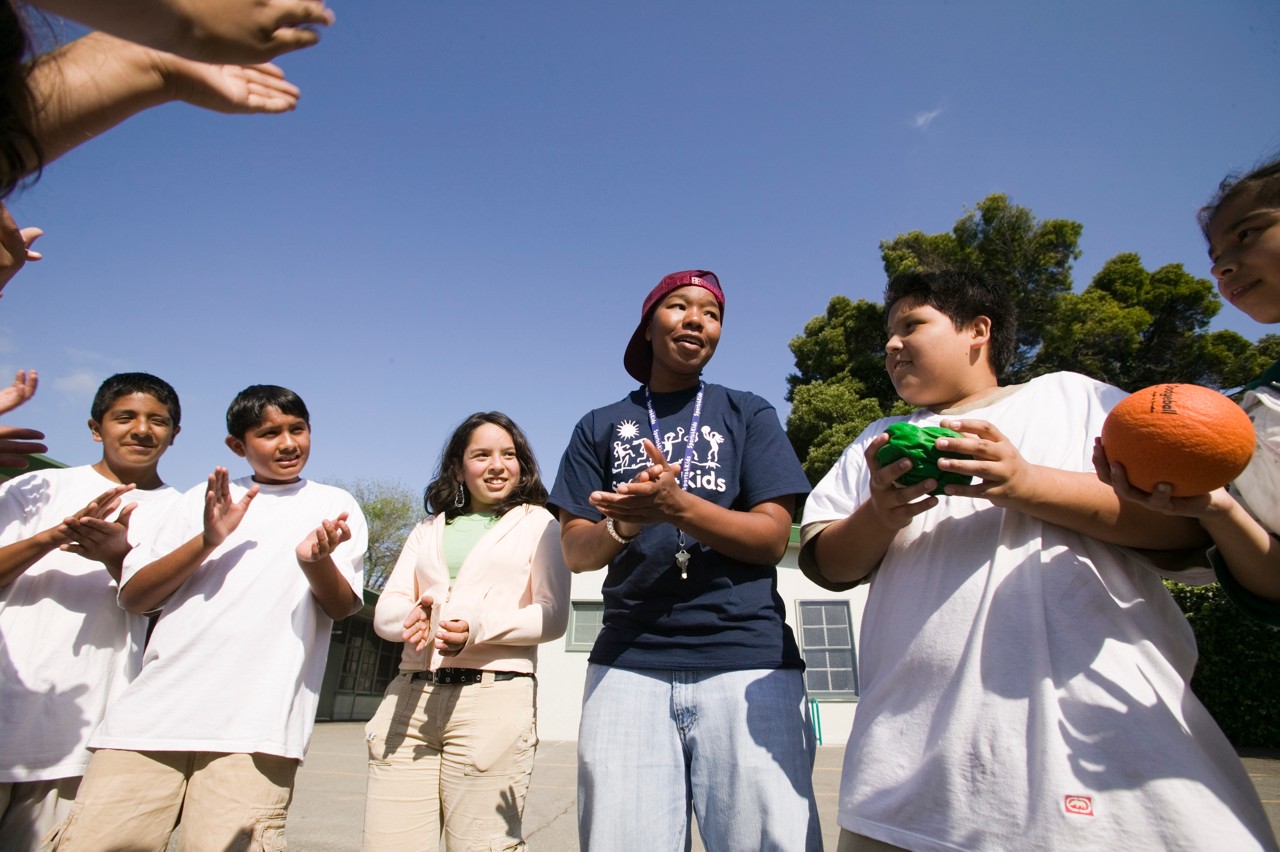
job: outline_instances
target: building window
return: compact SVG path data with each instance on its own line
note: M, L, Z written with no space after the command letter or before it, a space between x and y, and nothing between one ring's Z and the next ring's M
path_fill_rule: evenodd
M800 626L800 649L806 665L805 677L807 689L810 697L856 699L858 694L857 678L850 606L847 601L829 600L825 601L798 601L797 608Z
M566 651L590 652L602 627L603 602L595 602L573 601L566 636Z
M384 641L373 632L371 623L354 619L347 621L347 641L337 691L344 693L375 695L382 693L397 671L401 648L401 644Z

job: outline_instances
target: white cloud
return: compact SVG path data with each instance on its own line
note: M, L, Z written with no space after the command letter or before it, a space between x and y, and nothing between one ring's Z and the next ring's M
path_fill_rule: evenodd
M922 130L927 128L933 120L943 112L943 108L940 106L937 108L929 111L917 113L912 122L914 128Z
M53 387L60 392L75 395L81 398L88 394L94 393L102 380L96 373L87 370L78 370L65 376L59 377L53 380Z

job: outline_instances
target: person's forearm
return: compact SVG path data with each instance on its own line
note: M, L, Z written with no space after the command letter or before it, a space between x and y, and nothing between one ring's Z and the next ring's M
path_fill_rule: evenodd
M215 548L205 544L203 535L197 535L170 553L146 565L130 578L120 590L119 603L127 611L135 613L147 613L158 609L199 567Z
M609 535L605 520L596 521L561 513L561 542L565 561L572 572L576 573L597 570L606 566L625 546ZM632 537L640 530L630 529L630 525L616 524L615 529L625 537Z
M899 530L888 528L876 520L872 505L868 502L862 504L850 515L826 526L812 541L813 555L819 575L835 584L859 583L878 567Z
M44 150L46 163L140 112L174 99L157 64L158 52L102 33L91 33L35 60L28 80L35 102L34 131Z
M0 548L0 588L6 587L15 581L33 565L46 555L58 548L60 543L51 530L47 530L25 539L13 543Z
M747 511L737 511L720 506L688 492L682 492L679 508L671 522L693 539L723 555L744 563L760 565L775 565L784 557L790 534L790 511L778 503L770 502L763 503Z
M1280 543L1238 503L1233 501L1228 511L1206 515L1201 520L1201 524L1211 537L1231 574L1244 589L1260 597L1273 601L1280 601Z
M1110 544L1150 550L1180 550L1208 543L1209 537L1195 519L1160 514L1119 498L1112 487L1104 483L1093 473L1075 472L1035 465L1025 492L1000 501L1000 505Z
M357 612L362 606L363 602L340 572L330 556L325 556L314 562L297 561L305 574L314 596L325 614L335 621L341 620Z

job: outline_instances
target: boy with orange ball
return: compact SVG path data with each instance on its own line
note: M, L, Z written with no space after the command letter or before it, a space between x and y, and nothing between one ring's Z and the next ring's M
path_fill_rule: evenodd
M1241 404L1253 422L1257 443L1252 461L1232 485L1206 494L1174 497L1168 483L1159 483L1150 494L1129 484L1122 465L1107 460L1100 447L1095 449L1095 465L1101 478L1111 483L1121 498L1163 514L1196 518L1214 542L1208 557L1226 594L1244 611L1271 624L1280 625L1280 544L1273 534L1280 531L1280 365L1279 361L1248 385ZM1213 273L1223 299L1259 323L1280 323L1280 157L1244 176L1224 180L1213 200L1199 211L1199 219L1208 244Z

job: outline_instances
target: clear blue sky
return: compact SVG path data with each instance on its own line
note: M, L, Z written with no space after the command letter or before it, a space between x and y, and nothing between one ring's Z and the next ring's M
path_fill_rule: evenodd
M220 463L247 472L222 444L226 403L248 383L280 383L300 391L313 411L313 479L393 479L417 490L427 482L449 429L474 409L503 409L528 431L549 481L574 422L588 409L619 398L633 386L620 361L645 293L666 272L697 266L717 271L728 295L723 339L707 378L769 397L785 420L785 376L795 368L787 344L837 294L877 299L884 282L877 243L907 230L943 231L987 193L1003 192L1041 217L1083 222L1077 290L1115 253L1137 251L1149 268L1179 261L1201 276L1209 269L1193 214L1223 176L1280 150L1280 5L1273 0L1024 2L575 2L332 0L338 19L318 47L279 61L304 96L290 116L223 117L172 104L135 119L51 165L42 181L11 204L19 223L43 226L45 259L11 282L0 305L0 369L39 368L39 395L6 421L44 429L53 456L74 464L99 458L85 426L92 389L112 371L147 370L171 380L184 400L183 432L160 468L170 482L186 488ZM1267 331L1225 308L1215 324L1254 339Z

